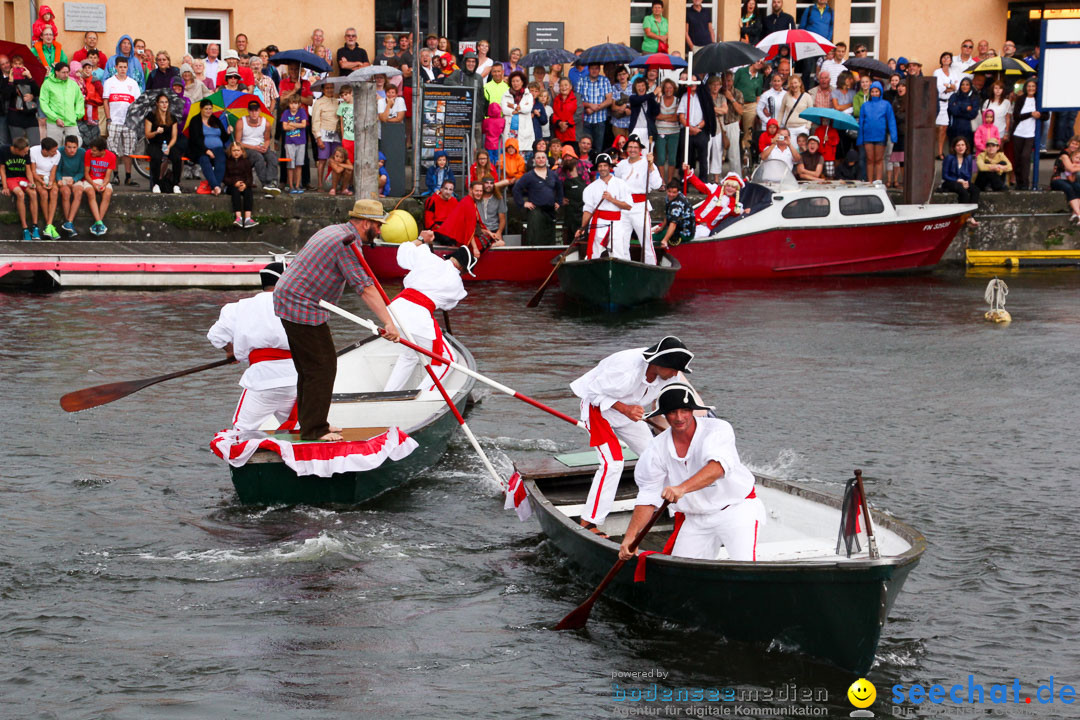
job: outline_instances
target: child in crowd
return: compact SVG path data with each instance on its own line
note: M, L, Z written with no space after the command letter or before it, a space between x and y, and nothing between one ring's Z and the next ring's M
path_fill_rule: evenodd
M60 228L61 233L69 238L77 237L78 232L74 229L73 220L81 204L85 188L90 184L84 181L85 174L84 170L86 150L80 146L79 138L70 135L65 138L64 150L61 154L58 170L60 199L64 221Z
M974 143L977 153L981 153L986 149L988 139L993 138L998 140L1000 146L1000 134L995 122L995 112L990 109L983 110L983 123L975 130L974 139Z
M306 130L308 123L308 113L302 106L300 96L294 92L288 97L287 102L288 109L282 114L282 128L285 134L284 141L285 157L289 160L288 175L290 194L301 194L305 191L301 186L301 176L305 161L306 137Z
M503 178L509 184L513 184L518 179L523 176L526 171L526 163L519 151L517 138L508 138L505 144L505 153L498 166L499 170L499 176Z
M497 102L489 103L488 116L482 122L482 129L484 137L484 147L488 152L490 161L494 165L498 165L500 161L500 146L505 125L505 121L502 117L501 105Z
M107 139L99 137L90 144L89 150L86 154L84 169L88 184L84 192L94 220L90 230L91 235L101 236L106 234L107 228L103 221L108 209L113 191L111 181L116 169L117 155L108 149Z
M839 132L833 128L831 120L823 118L821 124L814 130L814 136L819 139L820 149L825 165L825 178L835 178L836 168L836 158L837 150L840 140ZM775 122L770 119L770 123Z
M380 197L387 197L391 192L391 187L389 175L386 166L386 157L384 153L379 150L378 157L378 181Z
M476 151L474 158L474 162L470 167L468 175L468 182L470 187L475 180L481 179L486 175L490 175L494 178L495 174L489 155L486 150L481 149Z
M47 239L59 239L60 235L55 227L54 222L58 199L57 170L60 160L58 145L55 139L47 137L41 140L41 144L30 149L30 158L31 174L39 200L40 215L45 227L41 232Z
M534 99L532 114L533 134L533 138L542 138L548 136L544 134L544 128L549 126L548 120L549 116L549 111L545 108L543 103L540 99L544 91L543 86L538 82L533 81L526 86Z
M452 169L449 165L449 159L447 153L441 149L434 152L433 160L433 164L427 168L425 180L426 186L426 191L425 195L430 195L436 193L445 181L455 182L456 180Z
M28 175L29 155L29 143L26 137L18 137L13 140L12 144L0 147L0 181L3 185L0 191L4 196L13 196L21 224L24 241L41 240L41 235L38 226L38 195L32 184L32 175ZM27 204L29 204L32 225L28 227L27 218Z
M25 66L24 58L20 55L17 54L12 56L12 80L18 80L27 79L31 77L30 73Z
M35 20L32 26L32 42L37 43L41 38L41 34L46 27L51 29L54 37L58 36L58 30L54 21L55 16L50 7L46 5L41 5L39 9L39 18Z
M331 178L331 186L328 194L332 196L337 195L339 184L343 195L353 195L351 187L353 171L353 165L344 147L339 146L334 152L328 162Z
M341 98L337 110L339 121L339 132L342 145L345 149L350 164L354 163L354 127L353 108L352 89L350 85L343 85L340 91Z
M323 94L313 102L311 114L312 131L317 147L317 187L320 192L323 188L328 174L327 165L330 158L340 143L340 135L338 131L338 118L337 113L339 102L335 92L336 88L331 82L323 86Z
M232 206L235 216L234 225L247 230L259 224L252 218L253 204L253 180L252 165L243 146L237 142L232 142L226 152L226 170L223 182L232 201Z

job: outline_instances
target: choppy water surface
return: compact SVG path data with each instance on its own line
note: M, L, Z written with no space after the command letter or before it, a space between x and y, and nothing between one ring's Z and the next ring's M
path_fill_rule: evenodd
M71 417L58 408L60 394L92 384L145 377L210 361L218 356L203 338L220 305L244 293L199 291L141 293L68 291L52 295L0 294L6 432L0 444L2 543L0 558L0 694L4 716L27 718L609 717L628 707L612 701L612 673L660 669L667 687L827 688L829 716L847 716L847 675L794 655L732 645L601 602L585 633L559 634L546 630L592 589L530 523L503 511L493 485L462 440L428 475L370 505L343 513L308 507L251 509L237 505L226 467L208 452L209 437L227 424L237 397L237 368L225 368L149 389L120 402ZM865 469L871 499L924 532L930 548L897 602L869 678L878 686L878 717L888 715L888 688L895 683L1022 680L1026 692L1050 678L1079 685L1076 520L1080 274L1051 272L1010 277L1010 328L982 322L984 277L939 276L682 289L675 303L617 319L562 308L555 290L537 311L523 310L532 288L476 285L452 321L484 372L572 413L567 383L606 353L678 333L698 353L693 380L735 427L742 455L754 468L839 490L854 466ZM481 390L469 421L505 472L514 457L582 446L578 431L507 397ZM708 707L672 703L666 712L686 717ZM355 333L350 325L333 321L339 345ZM1046 718L1073 715L1060 704Z

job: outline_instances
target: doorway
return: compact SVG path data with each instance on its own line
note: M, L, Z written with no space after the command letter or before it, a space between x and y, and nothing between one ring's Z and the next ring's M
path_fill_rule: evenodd
M421 37L420 43L426 35L445 36L450 40L452 53L456 56L461 56L463 44L473 47L478 40L487 39L491 45L491 56L501 58L508 57L507 36L507 0L414 0L419 5ZM376 38L385 32L402 33L412 31L412 3L403 4L400 0L376 0Z

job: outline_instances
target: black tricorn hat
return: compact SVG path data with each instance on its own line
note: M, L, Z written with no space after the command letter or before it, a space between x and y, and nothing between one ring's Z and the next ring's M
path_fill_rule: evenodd
M644 417L648 418L665 414L679 409L700 410L713 410L713 406L705 406L697 404L693 388L683 383L672 383L663 388L657 402L657 409Z
M471 276L476 277L472 270L478 260L471 252L467 246L460 246L449 255L449 258L456 260L460 268Z
M266 287L275 286L277 282L285 271L285 265L281 262L272 262L265 266L260 272L261 286Z
M656 344L645 349L643 355L647 363L688 373L692 372L688 367L695 355L687 349L680 339L674 336L666 336Z

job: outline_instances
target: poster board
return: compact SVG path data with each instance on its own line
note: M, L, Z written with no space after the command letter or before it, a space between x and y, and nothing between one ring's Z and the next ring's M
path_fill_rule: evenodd
M527 22L527 52L549 49L560 49L564 47L564 22Z
M1080 84L1076 80L1076 70L1080 64L1080 19L1044 20L1041 35L1038 94L1037 98L1039 110L1061 111L1080 108Z
M64 2L63 6L64 12L64 30L70 32L83 32L92 31L100 33L106 32L106 4L74 2Z
M465 178L472 160L467 157L472 150L476 92L474 87L428 85L423 88L420 140L418 144L420 155L420 173L417 177L423 177L426 169L434 163L434 152L442 150L448 154L451 168L459 179Z

